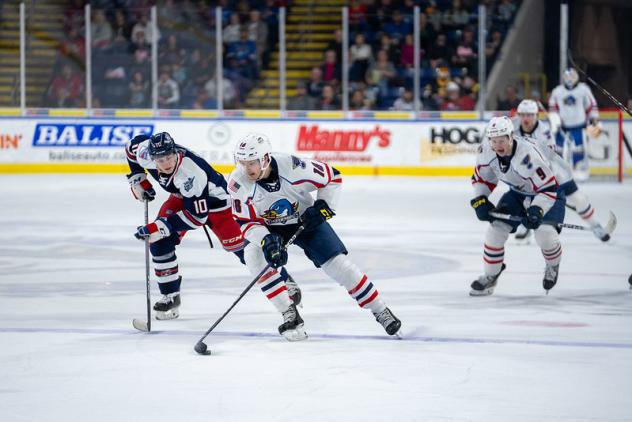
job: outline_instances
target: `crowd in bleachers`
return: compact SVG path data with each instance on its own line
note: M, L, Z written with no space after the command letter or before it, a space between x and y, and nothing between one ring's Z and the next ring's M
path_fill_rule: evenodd
M472 110L475 106L478 88L477 0L349 0L349 105L352 110L412 110L414 106L413 90L413 69L416 53L421 62L421 110ZM255 86L277 42L279 6L292 6L289 1L263 0L216 1L158 0L158 73L157 92L159 108L210 109L217 107L217 95L221 94L225 108L244 108L247 93ZM91 22L93 108L151 107L151 49L150 0L93 0ZM86 51L84 43L84 0L71 0L64 17L66 36L61 45L54 78L47 93L47 104L54 107L85 106L84 72ZM323 55L322 65L312 68L310 78L299 82L296 97L288 99L288 109L341 109L342 53L342 33L338 29ZM484 50L490 70L517 9L518 0L487 0L488 15L488 34ZM223 57L222 94L217 92L215 24L222 24ZM413 8L420 5L420 50L415 52L413 34ZM215 6L222 6L222 23L215 23Z

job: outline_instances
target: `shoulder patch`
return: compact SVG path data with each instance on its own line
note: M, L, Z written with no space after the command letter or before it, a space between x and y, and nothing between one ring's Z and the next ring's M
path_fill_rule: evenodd
M291 157L292 159L292 168L295 169L298 167L305 168L306 168L306 165L304 161L297 157L292 155Z
M184 182L183 187L186 192L190 191L192 189L195 176L191 176L193 177L190 177Z
M231 179L228 184L228 189L233 192L237 192L240 188L241 186L235 179Z

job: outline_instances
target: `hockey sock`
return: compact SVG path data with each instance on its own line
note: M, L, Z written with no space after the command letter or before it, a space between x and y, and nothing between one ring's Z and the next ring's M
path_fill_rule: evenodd
M284 276L274 268L269 268L259 279L257 283L266 297L279 312L284 312L290 307L292 301L289 296L285 282L287 278L287 272ZM246 265L253 276L258 275L267 265L261 248L251 243L244 249L245 255Z
M567 196L567 200L568 204L574 207L581 218L587 222L591 227L593 227L599 224L594 218L594 214L595 210L589 202L588 198L581 191L576 191L571 194Z
M379 313L387 307L380 297L377 289L364 273L362 273L354 263L350 261L346 255L340 254L326 262L322 267L326 274L344 287L352 298L356 300L359 306L363 308L369 309L374 313Z
M541 226L535 230L535 238L537 243L540 247L544 258L547 265L554 266L560 264L562 253L562 249L558 234L552 226Z
M178 265L175 250L163 255L153 256L152 260L154 264L155 275L156 275L160 292L164 295L172 293L179 292L181 280L178 273Z
M494 276L500 273L504 259L504 245L512 228L504 222L495 221L488 226L485 238L483 259L484 263L484 273L488 276Z

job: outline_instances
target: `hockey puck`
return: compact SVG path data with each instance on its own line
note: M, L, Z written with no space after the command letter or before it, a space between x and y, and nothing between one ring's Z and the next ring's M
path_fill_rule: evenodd
M198 342L195 346L194 348L195 352L201 355L209 355L211 354L210 350L207 349L207 345L206 344L202 342Z

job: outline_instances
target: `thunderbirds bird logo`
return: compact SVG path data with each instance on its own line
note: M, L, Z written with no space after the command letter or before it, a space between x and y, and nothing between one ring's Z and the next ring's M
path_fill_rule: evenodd
M286 199L280 199L273 203L270 208L262 213L262 217L270 224L284 224L290 220L299 218L298 209L299 205L298 202L291 203Z

